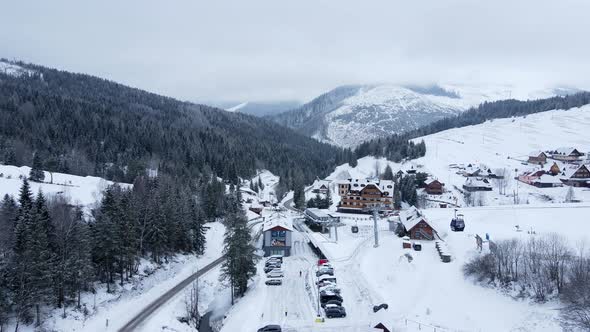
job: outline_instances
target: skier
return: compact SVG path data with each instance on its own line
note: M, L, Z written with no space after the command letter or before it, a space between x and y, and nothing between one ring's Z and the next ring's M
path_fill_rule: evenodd
M285 311L285 317L287 317L287 311Z
M300 278L302 275L302 271L300 269Z

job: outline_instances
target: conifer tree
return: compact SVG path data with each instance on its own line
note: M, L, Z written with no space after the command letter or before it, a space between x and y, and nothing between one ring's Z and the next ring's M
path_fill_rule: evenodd
M43 170L43 164L40 156L39 153L35 153L33 159L33 163L30 171L29 178L32 181L37 182L41 182L44 180L45 176Z

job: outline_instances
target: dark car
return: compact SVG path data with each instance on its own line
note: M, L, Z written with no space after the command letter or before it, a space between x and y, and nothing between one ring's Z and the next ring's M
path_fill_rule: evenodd
M277 260L272 260L274 261L269 261L265 262L265 266L274 265L280 265L278 266L282 265L282 262L281 262Z
M328 294L330 293L322 293L320 296L320 303L324 304L328 303L328 301L334 300L338 301L342 303L343 301L343 300L342 296L339 295L334 293Z
M264 272L266 273L270 273L269 272L276 269L280 269L282 267L279 265L269 265L271 266L267 266L264 268Z
M334 300L330 300L320 305L324 308L328 305L334 305L341 306L343 302L335 299Z
M338 306L330 306L326 308L325 309L325 313L327 318L344 317L346 317L346 312L344 307Z
M268 279L270 280L266 280L265 283L267 285L282 285L282 280L278 279Z
M258 332L282 332L282 330L280 326L278 325L267 325L263 327L259 329L258 328Z
M388 309L388 305L385 303L383 303L379 305L375 305L373 308L373 311L376 312L382 309Z

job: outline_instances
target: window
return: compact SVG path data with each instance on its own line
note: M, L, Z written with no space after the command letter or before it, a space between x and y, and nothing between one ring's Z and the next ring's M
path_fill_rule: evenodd
M392 185L388 185L387 188L391 189L392 187Z

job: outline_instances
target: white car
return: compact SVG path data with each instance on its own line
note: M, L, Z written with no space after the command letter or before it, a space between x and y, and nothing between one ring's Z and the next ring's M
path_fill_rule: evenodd
M274 270L270 272L266 275L267 277L268 278L280 278L284 277L284 274L282 270Z

